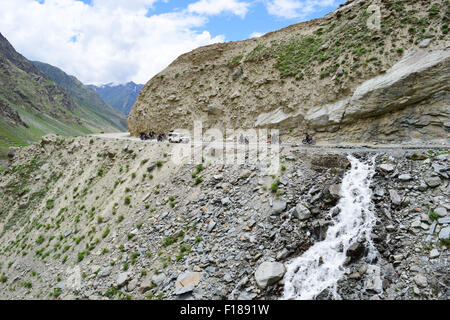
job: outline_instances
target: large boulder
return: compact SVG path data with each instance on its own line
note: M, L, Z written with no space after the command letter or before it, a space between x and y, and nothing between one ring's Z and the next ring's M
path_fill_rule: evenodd
M442 180L437 176L428 176L424 178L425 183L430 187L434 188L435 187L439 186L442 182Z
M266 287L274 284L283 278L284 274L285 274L286 270L285 266L281 263L277 262L263 262L257 269L255 273L255 277L257 284L261 289L265 289Z
M41 146L42 146L56 142L57 138L57 136L53 134L49 134L47 135L46 135L41 138L41 143L40 141Z
M366 289L373 292L377 293L381 293L383 289L382 284L381 274L381 270L379 266L373 265L369 265L367 266L366 277L367 275L366 284Z
M450 226L448 226L444 228L440 231L439 235L439 239L444 241L447 240L447 241L450 240Z
M184 294L193 291L200 281L202 276L202 273L198 272L185 272L181 274L180 274L177 279L175 285L175 294L178 295Z
M346 156L341 154L336 154L330 153L325 155L321 154L316 154L311 156L311 164L312 168L316 171L325 171L328 169L332 168L340 170L345 170L350 167L350 163Z
M9 159L13 159L16 155L18 150L18 148L14 147L9 147L8 151L8 155L7 155Z
M345 255L351 258L351 261L355 261L359 259L363 254L365 249L364 245L358 241L354 243L348 248Z
M311 213L309 209L305 206L303 204L299 203L295 208L293 212L293 215L300 220L305 220L311 217Z
M275 200L273 203L273 205L272 210L274 215L277 215L285 211L287 205L286 201L280 200Z
M127 284L130 279L130 273L126 272L124 272L119 274L116 282L116 286L119 288L122 287Z
M333 185L327 185L323 190L323 199L322 199L326 204L331 205L335 204L339 199L340 195L339 196L340 189L340 185L336 184L331 184Z

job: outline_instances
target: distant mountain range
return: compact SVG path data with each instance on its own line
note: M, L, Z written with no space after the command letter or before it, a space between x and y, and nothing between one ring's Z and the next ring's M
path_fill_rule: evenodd
M118 111L106 103L102 99L95 91L82 83L76 78L73 76L68 75L64 72L56 67L37 61L31 62L41 71L68 93L69 93L78 105L87 107L95 112L108 122L112 122L116 127L122 130L126 129L126 120L123 113Z
M89 85L89 87L95 90L104 101L112 106L126 115L128 115L138 96L144 85L131 82L124 84L115 84L111 83L107 84L101 86Z
M59 69L39 62L32 63L16 51L6 38L0 33L0 157L5 156L9 146L22 146L38 140L45 134L52 133L69 136L101 132L114 132L126 130L126 120L125 115L103 102L96 92L85 86L74 77L68 75Z

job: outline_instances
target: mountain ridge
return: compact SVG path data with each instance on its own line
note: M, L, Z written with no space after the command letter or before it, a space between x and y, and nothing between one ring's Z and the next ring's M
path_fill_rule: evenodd
M144 85L140 84L137 84L132 81L124 84L120 84L110 83L98 86L94 85L88 85L88 87L96 91L103 100L118 110L122 112L126 115L128 115L138 96Z
M70 94L37 68L27 59L15 50L6 38L0 34L0 96L2 117L0 121L0 157L5 157L9 146L23 146L38 140L45 134L52 133L63 135L78 135L106 131L117 131L126 129L125 117L117 113L111 108L110 114L121 120L115 123L108 121L103 113L98 110L93 110L88 106L79 105Z

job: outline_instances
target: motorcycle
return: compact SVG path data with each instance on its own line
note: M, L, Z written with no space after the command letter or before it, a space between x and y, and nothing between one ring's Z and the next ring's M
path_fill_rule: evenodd
M309 140L305 138L305 139L302 140L302 143L306 145L310 145L314 144L314 140L312 138Z

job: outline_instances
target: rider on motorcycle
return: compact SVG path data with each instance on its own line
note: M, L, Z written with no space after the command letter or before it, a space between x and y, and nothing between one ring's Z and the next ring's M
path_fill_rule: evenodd
M311 138L313 137L308 134L310 133L306 133L306 139L305 137L306 142L310 144L311 143L313 139Z

